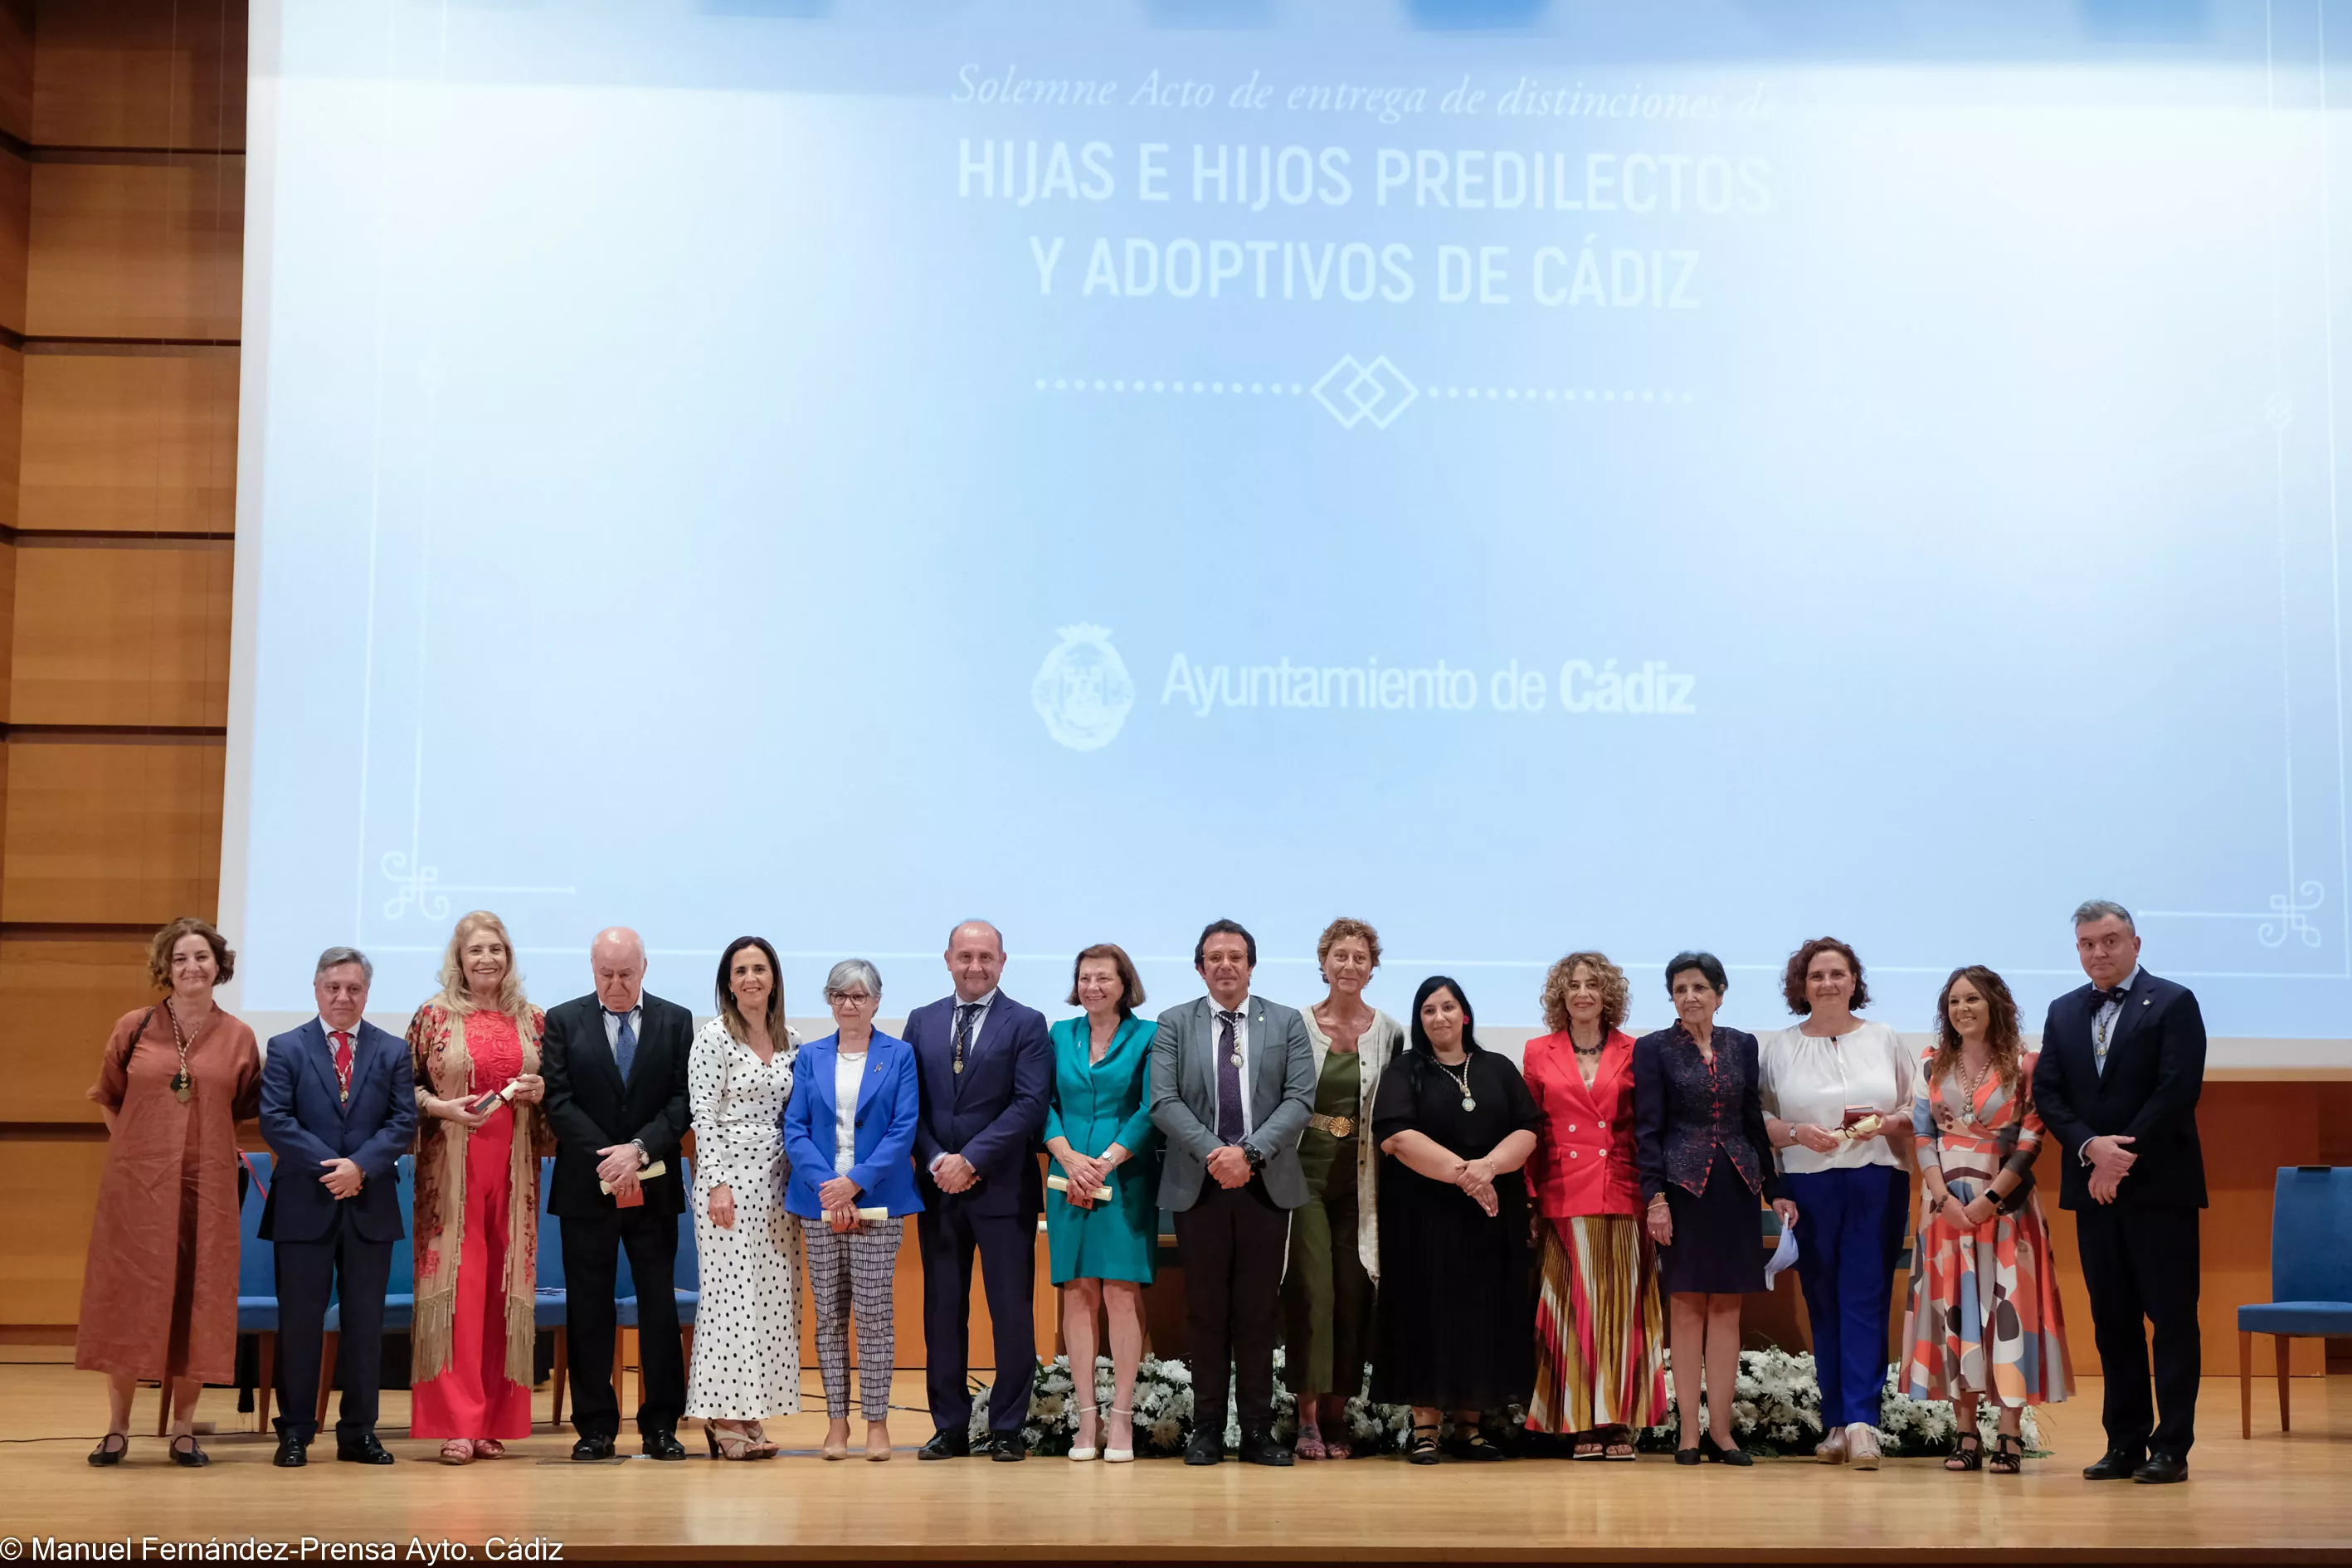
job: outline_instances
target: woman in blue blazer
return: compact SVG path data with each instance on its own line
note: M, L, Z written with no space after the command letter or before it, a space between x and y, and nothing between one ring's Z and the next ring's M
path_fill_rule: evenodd
M858 1343L861 1401L867 1424L866 1458L880 1461L892 1456L887 1420L894 1352L892 1286L905 1215L921 1211L909 1161L919 1119L918 1065L911 1046L872 1026L881 994L879 973L866 961L852 958L832 967L824 988L838 1030L802 1047L782 1126L790 1167L785 1209L804 1221L812 1308L829 1422L822 1453L827 1460L848 1458L847 1326L854 1309Z
M1134 965L1118 945L1099 943L1078 954L1069 1002L1087 1012L1051 1026L1055 1074L1045 1130L1045 1143L1067 1187L1048 1193L1045 1209L1053 1283L1063 1289L1065 1340L1077 1388L1078 1428L1071 1459L1132 1460L1132 1391L1142 1352L1141 1289L1153 1280L1158 1232L1158 1133L1151 1120L1149 1088L1150 1049L1157 1026L1135 1016L1146 996ZM1097 1317L1108 1304L1114 1378L1108 1439L1097 1449L1099 1417L1095 1381ZM1100 1202L1094 1195L1107 1187L1113 1195Z

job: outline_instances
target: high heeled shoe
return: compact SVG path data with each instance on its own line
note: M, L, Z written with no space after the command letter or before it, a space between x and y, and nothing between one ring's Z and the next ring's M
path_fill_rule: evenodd
M1130 1463L1134 1458L1132 1422L1134 1412L1130 1409L1125 1409L1113 1405L1109 1411L1110 1415L1126 1417L1129 1425L1129 1447L1122 1448L1104 1447L1102 1457L1105 1462L1117 1464Z
M732 1432L722 1436L716 1422L705 1422L703 1429L709 1456L712 1459L740 1462L754 1457L749 1439Z
M1097 1406L1093 1411L1080 1411L1081 1418L1090 1414L1097 1429L1096 1444L1074 1445L1067 1456L1070 1460L1076 1462L1093 1461L1099 1457L1101 1450L1099 1447L1100 1428L1103 1419L1100 1407Z

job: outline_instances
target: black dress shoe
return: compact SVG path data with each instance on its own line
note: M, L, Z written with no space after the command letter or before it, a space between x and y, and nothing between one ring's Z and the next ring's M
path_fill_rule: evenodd
M1213 1466L1221 1463L1223 1458L1223 1448L1222 1437L1213 1434L1197 1433L1187 1446L1184 1461L1187 1466Z
M1016 1433L992 1435L988 1446L990 1457L994 1462L1021 1462L1028 1458L1028 1451L1022 1434Z
M2132 1451L2111 1448L2098 1460L2083 1470L2084 1478L2091 1480L2119 1480L2131 1479L2143 1463L2141 1456Z
M967 1433L942 1428L935 1431L932 1436L917 1450L918 1460L928 1461L966 1458L971 1453L971 1446Z
M1675 1454L1675 1462L1679 1466L1687 1466L1696 1467L1702 1463L1702 1456L1698 1447L1678 1447Z
M1276 1468L1286 1468L1295 1465L1295 1457L1292 1451L1276 1441L1269 1431L1244 1431L1240 1447L1239 1457L1244 1463Z
M338 1438L336 1456L337 1461L371 1465L389 1465L395 1462L394 1458L381 1444L372 1430L351 1439Z
M1706 1461L1723 1464L1736 1468L1750 1467L1753 1463L1753 1457L1737 1447L1727 1448L1720 1446L1708 1434L1702 1436L1698 1452Z
M208 1455L199 1447L192 1436L181 1436L171 1438L168 1454L174 1464L186 1468L198 1468L208 1466L211 1461Z
M646 1457L661 1461L681 1461L687 1458L687 1450L671 1431L651 1431L643 1434L641 1439L641 1451Z
M583 1436L575 1441L570 1456L573 1462L596 1462L613 1459L616 1457L614 1440L608 1436Z
M101 1438L100 1444L86 1457L92 1467L112 1467L120 1464L128 1451L127 1435L110 1433Z
M2188 1468L2185 1459L2162 1453L2151 1453L2147 1461L2133 1470L2132 1480L2143 1484L2168 1484L2185 1481L2188 1478Z
M298 1432L290 1431L280 1432L272 1463L278 1468L300 1468L307 1465L307 1448L310 1439Z

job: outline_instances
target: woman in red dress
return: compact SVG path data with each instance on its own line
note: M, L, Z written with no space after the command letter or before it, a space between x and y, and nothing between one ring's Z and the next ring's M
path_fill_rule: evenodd
M507 929L495 914L476 910L458 921L441 967L441 992L418 1009L408 1030L420 1109L413 1235L415 1267L412 1437L444 1439L441 1458L451 1465L503 1457L505 1442L530 1435L540 1156L554 1147L539 1106L544 1090L539 1069L545 1015L525 999Z

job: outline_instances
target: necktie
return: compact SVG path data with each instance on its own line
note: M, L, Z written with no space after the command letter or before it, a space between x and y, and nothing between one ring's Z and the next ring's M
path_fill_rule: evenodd
M2110 1005L2120 1005L2129 994L2125 987L2119 986L2111 990L2094 988L2096 1007L2102 1008Z
M2094 1029L2095 1069L2102 1078L2109 1051L2114 1026L2120 1018L2120 1010L2126 1001L2128 992L2119 985L2112 990L2095 989ZM2109 1018L2107 1009L2112 1006L2117 1010L2114 1018Z
M334 1044L334 1064L339 1080L341 1100L348 1100L352 1079L353 1057L350 1033L337 1029L331 1034Z
M614 1051L615 1064L625 1084L628 1081L637 1045L637 1037L628 1014L614 1015L618 1020L618 1029Z
M980 1004L964 1004L958 1006L952 1040L953 1055L952 1071L960 1076L964 1067L964 1058L975 1021L982 1009Z
M1218 1090L1215 1133L1224 1144L1239 1144L1244 1135L1243 1094L1236 1033L1240 1015L1233 1010L1219 1010L1220 1032L1217 1054Z

